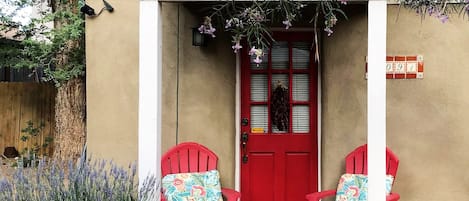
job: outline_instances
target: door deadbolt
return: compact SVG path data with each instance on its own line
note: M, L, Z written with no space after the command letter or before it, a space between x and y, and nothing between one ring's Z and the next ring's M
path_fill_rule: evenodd
M244 118L241 120L242 126L247 126L249 124L249 120L246 118Z

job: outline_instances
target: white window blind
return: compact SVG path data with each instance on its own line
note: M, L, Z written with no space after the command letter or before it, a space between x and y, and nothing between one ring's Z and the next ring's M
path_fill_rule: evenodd
M292 85L293 92L292 90L293 100L296 101L309 101L309 79L308 74L293 74L292 84L293 86Z
M293 106L292 115L292 124L293 132L296 133L305 133L309 132L310 128L309 121L309 106L299 105L295 106Z
M268 132L268 110L267 106L261 105L262 106L256 105L255 106L251 106L251 128L263 128L265 134L266 133Z
M251 77L251 101L267 101L267 83L268 83L267 79L267 75L263 74L253 74Z
M293 42L292 45L292 57L293 69L308 69L309 65L310 57L310 51L311 43L307 42Z
M288 69L289 63L289 55L288 42L281 41L277 41L279 42L274 43L272 47L272 69Z

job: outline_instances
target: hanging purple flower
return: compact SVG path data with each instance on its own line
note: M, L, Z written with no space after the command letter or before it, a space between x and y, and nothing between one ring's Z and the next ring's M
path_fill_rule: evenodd
M243 47L241 46L239 41L235 43L236 44L232 46L232 49L234 49L234 53L237 53L239 50L240 49Z
M289 29L292 25L290 20L287 19L282 22L286 27L285 28L285 29Z
M435 13L435 11L434 7L429 7L428 6L427 11L430 17L431 16L432 16L433 13Z
M256 51L255 45L254 48L253 46L249 52L249 55L254 55Z
M262 64L262 61L261 56L262 58L264 54L262 49L256 49L255 46L254 47L253 46L249 52L249 55L255 55L256 57L257 58L253 59L253 62L257 64L258 67L261 62Z
M438 17L438 18L442 23L446 23L448 21L449 17L447 15L440 13L439 13L437 17Z
M331 36L333 32L329 27L327 27L323 30L327 33L327 36Z
M212 26L211 22L211 18L207 16L204 19L204 23L198 28L199 32L203 34L207 34L212 36L214 38L216 37L214 33L217 30Z

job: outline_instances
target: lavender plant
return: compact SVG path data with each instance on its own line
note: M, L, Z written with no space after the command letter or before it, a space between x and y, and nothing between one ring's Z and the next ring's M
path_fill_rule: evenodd
M134 183L136 174L136 165L131 165L127 168L120 167L112 162L108 162L104 160L86 160L83 156L78 163L71 162L63 163L55 161L47 164L43 159L37 168L27 168L29 169L18 168L12 178L4 178L0 179L0 200L5 201L138 201L152 200L158 195L157 190L157 181L155 177L151 176L147 177L139 191L136 183Z

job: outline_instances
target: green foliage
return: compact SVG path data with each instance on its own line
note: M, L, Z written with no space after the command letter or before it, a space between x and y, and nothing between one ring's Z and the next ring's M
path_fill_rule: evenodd
M0 54L6 55L6 59L1 65L15 68L44 69L45 76L42 81L49 81L54 82L56 86L60 86L64 82L71 79L84 76L85 68L84 29L84 21L83 16L79 13L75 13L75 6L65 6L55 12L43 13L38 19L32 19L30 23L23 25L13 22L11 14L7 15L3 12L0 13L4 15L0 18L0 27L4 30L16 31L17 35L17 39L22 41L19 46L1 48ZM10 0L10 3L33 6L40 0L24 0L18 1ZM52 29L45 25L49 23L57 25Z
M33 122L29 120L26 127L21 130L22 134L20 138L21 141L26 142L31 139L37 138L40 134L45 126L44 122L40 122L38 126L35 126ZM21 154L26 156L28 159L32 153L35 157L41 150L41 149L45 150L50 144L53 140L53 138L49 136L44 139L44 143L40 145L40 144L36 143L31 147L27 147L22 150Z

